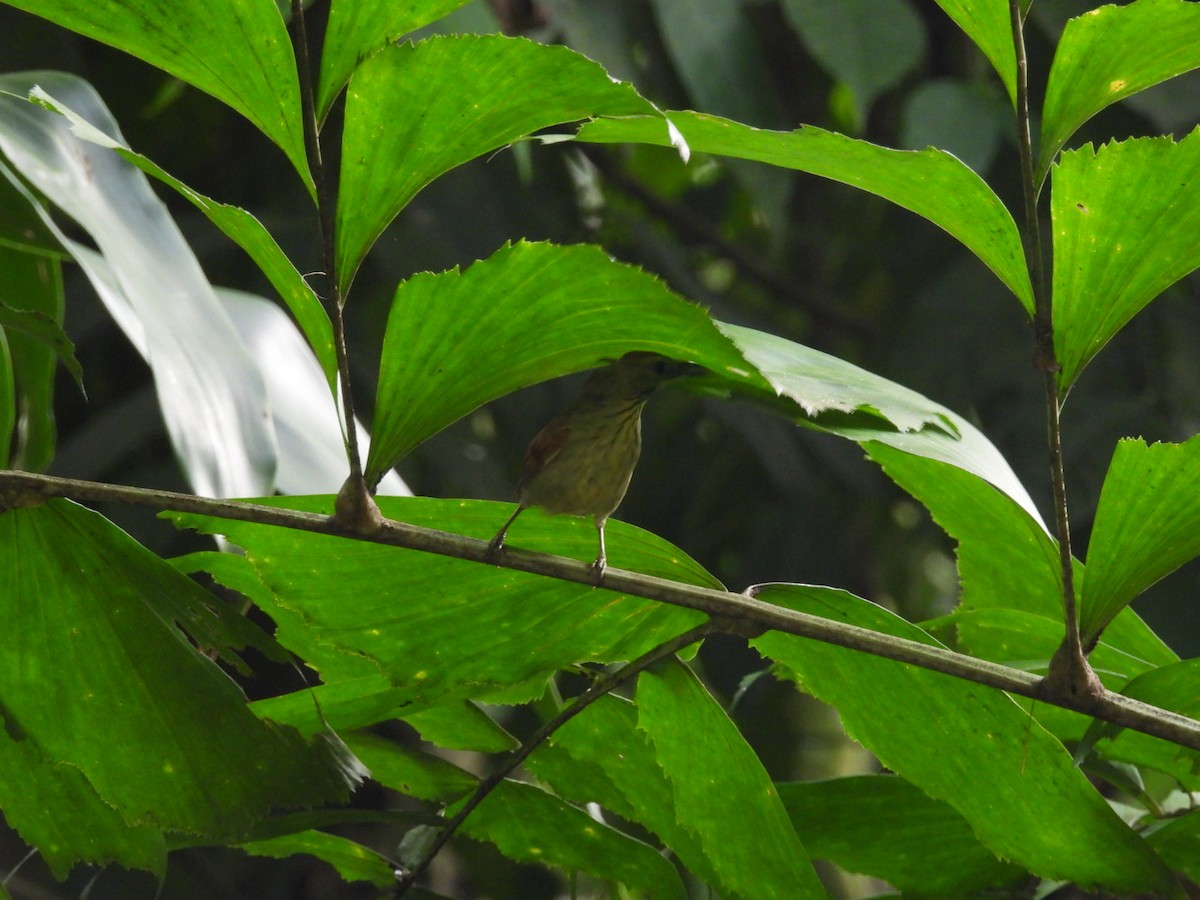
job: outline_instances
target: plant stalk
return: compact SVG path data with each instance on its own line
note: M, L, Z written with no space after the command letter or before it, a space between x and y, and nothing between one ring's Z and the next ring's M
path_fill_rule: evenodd
M338 276L335 239L336 219L335 215L336 203L329 186L323 161L303 5L302 0L292 0L294 46L300 87L301 107L306 150L315 190L321 236L323 262L328 284L328 296L324 298L327 313L331 319L338 369L344 437L350 474L346 484L355 487L355 496L370 497L364 481L357 429L343 314L345 299Z
M1034 298L1035 365L1043 381L1054 518L1059 551L1065 633L1064 641L1053 661L1047 679L1063 688L1094 694L1102 687L1087 663L1081 642L1062 447L1061 420L1062 398L1058 383L1059 367L1055 352L1051 299L1047 284L1038 210L1038 188L1035 179L1027 56L1024 39L1024 24L1019 0L1009 0L1010 20L1016 56L1016 108L1025 226L1023 231L1024 247Z

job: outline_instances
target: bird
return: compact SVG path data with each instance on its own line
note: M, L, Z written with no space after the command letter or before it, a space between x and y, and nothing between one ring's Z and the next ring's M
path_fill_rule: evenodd
M592 373L571 405L550 420L532 440L524 456L517 484L518 507L489 543L488 554L494 557L503 549L508 530L519 515L531 505L550 513L592 517L598 534L598 555L592 565L594 582L599 583L606 567L604 524L624 498L641 450L641 415L646 402L660 384L671 379L704 371L699 365L680 362L654 352L631 351Z

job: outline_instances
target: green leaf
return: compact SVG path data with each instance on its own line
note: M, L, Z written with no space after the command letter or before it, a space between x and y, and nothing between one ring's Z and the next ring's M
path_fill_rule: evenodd
M1200 7L1185 0L1138 0L1122 5L1104 5L1066 22L1049 74L1042 123L1038 176L1039 183L1060 149L1081 124L1109 105L1177 75L1200 67L1200 43L1195 38L1200 29Z
M5 454L13 448L12 467L35 471L43 470L54 456L57 434L54 407L56 352L67 352L82 393L82 370L74 356L74 348L61 329L64 307L61 263L56 256L29 253L0 244L0 298L10 299L17 319L37 318L32 324L36 332L45 325L47 341L22 332L20 327L6 331L6 366L9 396L15 398L15 407L8 405L8 410L15 413L15 422L0 428L0 438ZM15 444L7 440L14 423L17 431ZM0 178L0 183L11 186L7 179Z
M764 131L713 116L684 111L665 114L692 151L753 160L818 175L865 190L924 217L953 236L980 258L1033 314L1032 291L1018 231L1009 211L985 182L961 161L941 150L905 151L890 149L807 125L793 132ZM633 117L622 119L603 119L584 124L576 139L601 143L635 142L666 146L675 143L659 118Z
M0 625L7 638L0 653L0 681L8 751L33 762L34 747L46 764L19 770L32 784L24 796L87 795L87 786L130 827L185 833L203 841L225 842L243 835L272 808L304 806L346 798L349 776L331 747L321 740L310 744L293 731L260 720L250 713L238 688L173 626L183 603L205 604L202 590L92 511L54 499L38 507L12 509L0 515ZM96 815L97 802L68 807L84 827L97 829L98 839L46 848L60 860L109 858L131 865L147 864L147 835L129 835L134 845L112 846L113 817ZM36 836L47 834L45 807L32 820L20 818L20 802L4 812L20 831ZM62 840L78 838L75 828L58 830ZM65 769L78 770L80 779L63 775Z
M598 247L522 243L505 247L465 271L415 275L396 289L385 335L376 403L375 432L366 467L368 483L424 440L483 403L535 382L595 365L606 357L618 357L628 350L643 349L697 362L715 371L748 370L747 364L700 307L682 300L656 278L634 267L617 264ZM767 387L760 377L754 383L762 389Z
M1169 137L1132 140L1064 153L1053 170L1052 215L1054 239L1053 314L1060 389L1065 395L1083 368L1132 317L1170 285L1200 266L1200 129L1177 143Z
M82 114L56 99L38 85L30 93L31 98L66 117L70 123L72 133L78 138L115 151L130 163L173 189L199 209L211 222L244 250L271 282L290 309L320 363L332 390L336 382L337 366L333 345L332 327L318 297L258 219L244 209L214 201L183 184L146 157L131 150L114 128L109 132L92 125L85 116L108 118L107 111L94 105L81 105ZM44 75L38 75L43 83L62 84L68 78L83 90L86 82L57 74L52 81L46 81Z
M0 329L0 465L7 469L10 464L10 451L17 419L17 397L11 355L6 334Z
M411 0L402 4L390 0L332 0L323 43L317 104L318 119L324 120L340 91L360 62L382 47L464 5L469 0Z
M1013 885L1028 878L1022 869L1000 861L980 844L967 821L949 805L933 799L905 780L890 774L839 778L809 783L778 783L776 787L798 834L813 858L833 860L843 870L876 876L904 892L919 896L967 897L985 895L986 889Z
M1200 811L1194 811L1168 822L1148 836L1147 840L1151 845L1168 864L1186 874L1193 882L1200 881Z
M12 724L6 716L0 732L0 789L5 820L27 844L36 848L56 878L64 879L76 863L105 865L113 861L127 868L148 870L161 877L166 871L167 848L161 830L149 824L132 823L103 797L80 769L44 755L29 739L15 739L10 734ZM58 814L67 809L71 814Z
M434 706L403 717L406 722L418 731L423 739L444 748L471 750L480 752L497 753L516 749L518 741L474 702L464 701Z
M750 642L759 652L783 665L807 693L836 706L848 734L876 755L884 766L959 811L988 851L1045 878L1073 881L1085 889L1097 887L1118 891L1160 891L1167 896L1180 896L1169 871L1137 834L1122 822L1074 764L1062 746L1004 693L920 668L789 635L769 633ZM937 644L925 632L881 608L839 590L801 585L763 585L751 591L759 600L929 644Z
M827 3L820 0L783 0L782 10L788 21L799 34L809 52L833 78L851 88L860 130L875 99L896 84L919 63L925 51L925 30L920 18L906 0L843 0L837 3Z
M999 0L937 0L939 6L950 16L985 55L998 73L1014 107L1016 106L1016 55L1014 47L1008 4Z
M313 830L240 844L240 849L252 855L280 859L286 859L299 854L311 855L331 865L346 882L367 881L384 890L396 884L393 864L380 854L350 839Z
M186 514L172 514L171 518L185 526L222 534L243 548L272 599L264 610L277 622L277 639L319 671L326 683L365 678L363 695L369 697L389 684L397 688L372 708L383 718L406 714L404 704L414 708L484 695L581 662L628 660L697 624L700 614L581 585L421 552L284 529ZM469 536L491 538L513 508L507 504L415 498L380 498L380 507L388 518ZM642 530L611 520L605 531L612 565L695 584L720 586L680 550ZM595 554L595 530L590 520L528 513L516 522L509 536L513 545L537 551L562 553L590 560ZM327 512L334 506L331 496L261 500L285 508Z
M759 900L826 896L788 819L777 792L762 764L730 719L687 667L673 658L639 675L637 690L638 728L649 736L661 767L672 784L677 822L696 836L719 879L723 895Z
M244 116L284 151L310 190L314 190L305 152L296 65L289 38L278 9L272 3L237 0L97 0L83 4L70 0L6 0L9 4L52 21L68 29L123 50L218 98Z
M48 348L60 359L83 393L82 368L75 355L73 342L68 338L60 323L52 315L37 309L21 309L11 306L0 296L0 327L11 333L21 334ZM43 268L44 275L50 280L50 273Z
M347 743L357 758L369 769L374 780L407 796L445 804L459 800L477 787L480 780L470 773L445 760L366 732L357 732L346 736Z
M1200 436L1181 444L1159 443L1148 446L1141 439L1124 439L1118 443L1103 486L1088 547L1087 569L1080 591L1080 629L1085 646L1099 637L1113 617L1155 582L1200 554L1200 499L1195 488L1200 479Z
M600 66L566 48L547 46L516 38L459 35L432 38L415 45L387 46L359 66L348 88L337 214L337 256L339 285L345 292L365 254L386 226L424 186L448 170L546 127L599 115L653 114L656 110L629 85L614 82Z
M678 857L685 867L707 884L730 889L705 853L705 840L686 819L677 815L674 784L660 766L649 738L638 727L638 709L630 702L609 694L558 730L526 763L541 780L553 786L558 794L577 803L594 802L630 821L640 823L654 833Z
M674 867L652 847L593 818L585 810L572 806L532 785L506 780L467 818L462 827L463 833L472 838L492 842L508 857L522 862L553 866L569 872L582 871L607 881L615 881L646 892L648 896L670 900L683 900L688 896Z
M1008 609L1021 611L1061 623L1063 618L1060 562L1057 546L1040 521L970 473L918 456L874 444L867 446L870 457L883 466L885 473L929 509L935 521L956 541L963 610ZM1132 610L1126 609L1118 616L1104 638L1109 645L1146 665L1164 665L1178 658ZM1083 568L1075 564L1077 585Z

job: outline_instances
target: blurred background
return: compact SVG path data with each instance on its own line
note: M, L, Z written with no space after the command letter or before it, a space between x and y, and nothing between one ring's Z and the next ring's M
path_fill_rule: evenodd
M423 191L381 238L358 276L347 310L355 393L367 424L387 309L396 284L414 272L468 265L514 239L601 243L615 258L647 268L720 319L760 328L838 356L930 396L972 420L997 445L1050 519L1043 407L1032 363L1033 339L1020 304L957 242L919 218L850 188L794 172L697 156L685 167L674 152L644 147L525 143L462 167ZM1017 209L1015 135L1006 96L988 63L932 0L476 0L438 24L437 31L499 31L572 46L666 109L691 108L778 130L810 123L897 148L943 147L963 159ZM664 535L735 590L766 580L841 586L918 621L949 611L958 594L952 544L919 506L891 484L854 444L793 426L758 409L666 389L646 409L643 458L618 517ZM248 209L265 224L303 273L321 267L315 213L281 152L225 106L132 58L0 5L0 69L66 69L93 82L133 147L203 194ZM1140 314L1086 370L1064 413L1068 491L1077 555L1085 557L1091 518L1115 440L1124 435L1179 441L1200 431L1200 279L1192 274ZM67 326L84 369L87 403L65 376L58 389L59 449L50 471L72 477L185 490L159 415L149 372L77 271L67 268ZM809 779L872 769L872 761L842 737L835 713L760 675L764 663L742 643L710 641L699 665L777 779ZM522 451L541 424L574 396L576 379L526 389L474 412L402 460L400 471L415 494L511 500ZM233 850L175 857L163 897L363 896L319 870L251 860ZM1109 109L1085 126L1073 143L1189 131L1200 121L1200 80L1192 73ZM213 283L275 296L248 258L182 199L159 188ZM1200 568L1193 564L1155 587L1135 607L1182 656L1200 655L1200 617L1186 613L1200 587ZM554 897L563 889L556 878L504 863L491 849L470 845L458 896ZM1029 29L1031 77L1039 95L1063 21L1096 4L1070 0L1037 0ZM192 549L194 540L134 511L105 507L105 513L163 555ZM81 875L62 887L33 875L50 896L77 896L88 884ZM0 869L9 870L24 852L12 837L0 842ZM121 896L128 882L106 874L91 896ZM326 156L336 165L337 111L326 126ZM312 4L309 35L320 36L327 4ZM844 896L867 889L831 875ZM133 877L141 896L154 896L150 880Z

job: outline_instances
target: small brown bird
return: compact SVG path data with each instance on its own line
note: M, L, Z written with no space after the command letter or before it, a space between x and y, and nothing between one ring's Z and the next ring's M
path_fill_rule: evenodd
M663 381L704 370L697 365L681 363L652 352L633 351L593 373L585 383L580 395L568 408L548 422L534 438L526 451L517 484L518 507L489 544L489 553L496 554L503 548L507 531L517 517L529 506L537 506L550 513L593 517L598 534L599 553L593 565L597 582L606 567L604 528L607 518L617 509L626 492L641 449L641 413L648 398Z

